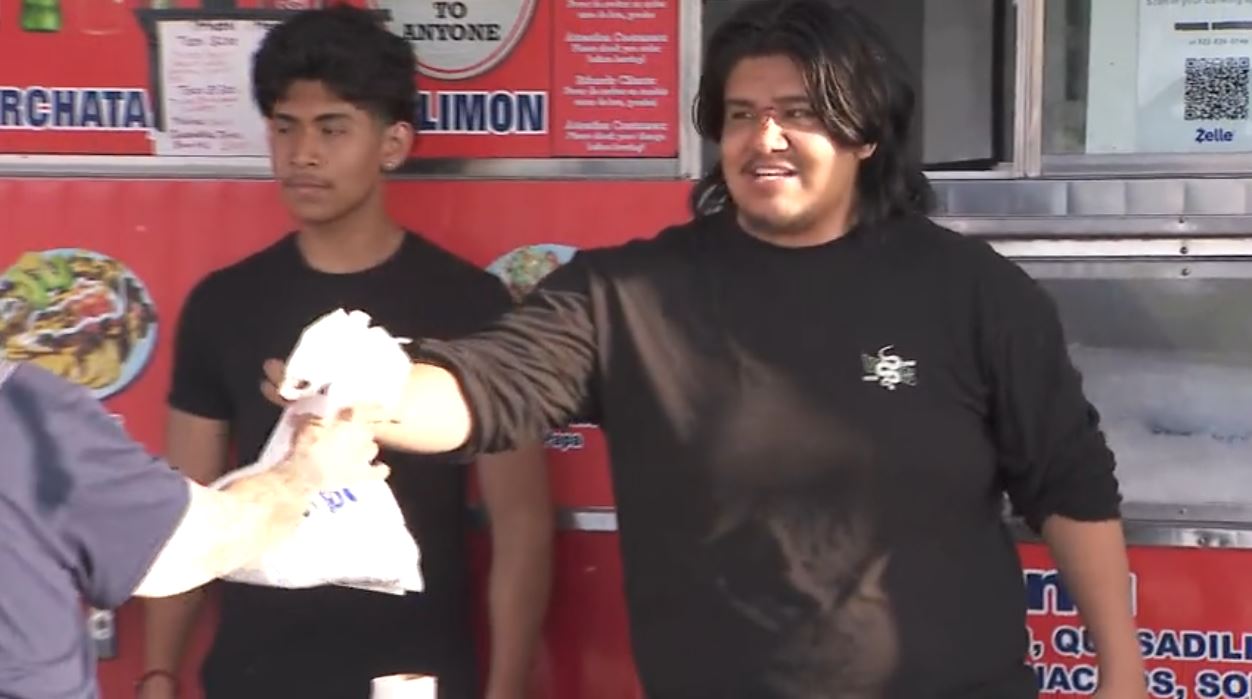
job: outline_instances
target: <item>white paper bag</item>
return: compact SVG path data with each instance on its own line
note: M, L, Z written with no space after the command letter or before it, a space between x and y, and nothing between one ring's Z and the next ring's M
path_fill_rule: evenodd
M373 480L321 493L311 500L305 519L291 536L265 553L258 561L225 577L229 580L282 588L302 588L330 584L396 594L423 590L419 552L389 485ZM229 473L211 486L222 489L240 477L273 467L290 453L295 422L302 415L328 416L343 406L369 401L388 408L398 402L410 364L398 341L379 327L369 327L369 316L358 311L348 315L339 309L307 327L288 360L288 371L280 393L293 401L283 413L255 465Z

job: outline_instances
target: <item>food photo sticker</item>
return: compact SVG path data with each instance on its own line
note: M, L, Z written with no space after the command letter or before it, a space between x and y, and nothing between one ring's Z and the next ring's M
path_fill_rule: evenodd
M145 284L120 261L89 250L70 248L25 252L0 277L0 358L29 362L89 389L98 400L122 391L140 374L150 359L157 339L158 321L155 305Z
M534 244L517 248L503 255L488 265L487 270L501 279L516 300L522 299L531 291L550 273L570 260L577 251L575 247L558 244Z

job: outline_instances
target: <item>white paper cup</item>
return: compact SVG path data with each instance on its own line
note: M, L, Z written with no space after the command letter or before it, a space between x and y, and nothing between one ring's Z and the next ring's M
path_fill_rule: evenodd
M398 674L374 678L371 683L371 692L370 699L436 699L436 677L414 674Z

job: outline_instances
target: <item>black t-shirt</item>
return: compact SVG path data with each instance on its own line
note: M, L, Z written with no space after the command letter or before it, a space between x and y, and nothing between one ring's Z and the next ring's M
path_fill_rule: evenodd
M726 213L667 230L654 239L579 254L487 332L454 342L424 341L418 354L457 372L476 418L470 448L497 449L538 435L573 416L602 424L610 446L634 652L649 699L777 699L927 697L1018 699L1035 696L1034 678L1026 665L1025 598L1016 547L1001 517L1004 492L1034 527L1054 513L1086 521L1118 517L1120 502L1112 458L1068 356L1054 305L1033 279L981 241L965 238L918 216L860 228L826 245L801 249L778 248L745 234Z
M215 697L280 696L269 692L295 692L308 697L366 697L370 677L399 672L439 674L443 697L468 696L474 685L472 637L467 595L466 526L466 471L463 460L384 452L382 457L392 468L391 485L421 550L426 591L401 597L330 586L308 590L285 590L227 583L224 590L221 625L204 670L205 689ZM512 304L498 279L411 233L385 263L357 274L326 274L307 267L293 234L247 259L209 275L193 289L182 312L176 345L170 404L181 411L230 423L238 466L255 461L281 412L259 393L262 361L289 355L305 325L335 308L360 309L397 337L452 337L477 330Z

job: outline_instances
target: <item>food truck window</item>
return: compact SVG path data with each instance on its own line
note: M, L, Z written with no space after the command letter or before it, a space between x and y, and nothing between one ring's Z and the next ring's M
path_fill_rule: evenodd
M1186 517L1207 516L1214 520L1252 520L1252 267L1242 262L1151 261L1066 261L1021 263L1055 299L1066 332L1073 361L1082 374L1085 392L1100 413L1108 441L1115 453L1128 517L1173 518L1186 510Z
M855 5L880 26L913 73L919 97L914 125L918 154L929 170L989 170L1012 160L1015 17L1012 0L852 0ZM720 21L746 0L704 0L702 22L705 43ZM716 160L715 148L705 147L704 158L706 167Z
M1252 53L1252 6L1242 2L1197 2L1189 0L1050 0L1046 3L1043 84L1043 148L1045 155L1127 156L1166 155L1182 162L1207 159L1213 171L1248 171L1252 166L1246 157L1229 155L1252 151L1252 123L1249 119L1249 70Z

